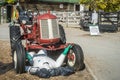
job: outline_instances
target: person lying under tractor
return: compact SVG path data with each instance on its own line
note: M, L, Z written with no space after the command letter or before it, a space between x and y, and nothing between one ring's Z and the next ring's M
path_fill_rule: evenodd
M64 76L69 75L73 73L75 72L73 71L75 71L73 67L65 66L67 67L61 67L63 62L64 62L66 56L70 48L72 48L72 47L70 44L68 47L64 49L64 50L59 57L58 57L56 61L51 58L47 56L47 51L45 50L40 50L37 54L34 52L30 52L26 54L28 55L26 55L28 59L28 60L32 66L26 66L26 67L25 71L31 74L36 75L40 77L49 78L51 76L63 75Z

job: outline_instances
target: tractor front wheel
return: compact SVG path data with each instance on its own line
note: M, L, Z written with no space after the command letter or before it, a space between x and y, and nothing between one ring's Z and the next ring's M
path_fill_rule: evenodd
M82 49L79 45L75 44L74 44L72 48L70 50L67 56L67 65L73 67L74 67L75 70L81 70L85 68L84 59L84 57Z
M21 43L21 38L20 40L21 35L20 28L21 27L13 25L9 27L10 39L11 49L12 57L15 49L15 43Z
M15 46L15 50L13 54L13 58L14 68L17 74L18 72L20 74L25 72L25 50L22 44L20 43L16 43Z

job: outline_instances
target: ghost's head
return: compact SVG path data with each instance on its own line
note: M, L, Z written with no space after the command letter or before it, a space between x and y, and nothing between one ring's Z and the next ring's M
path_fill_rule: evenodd
M45 50L41 50L36 54L42 54L47 56L47 51Z

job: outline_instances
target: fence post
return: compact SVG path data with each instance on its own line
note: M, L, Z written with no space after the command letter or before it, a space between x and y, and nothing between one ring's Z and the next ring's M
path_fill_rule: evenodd
M68 27L69 21L69 13L67 11L66 23L67 23L67 27Z
M0 25L1 23L1 5L0 7Z

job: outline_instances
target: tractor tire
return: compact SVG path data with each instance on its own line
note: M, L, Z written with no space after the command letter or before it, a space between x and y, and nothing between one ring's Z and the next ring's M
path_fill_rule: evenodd
M62 25L59 25L59 29L60 37L60 42L61 44L65 44L66 42L66 38L64 29Z
M20 74L25 72L25 59L26 61L25 54L25 50L22 44L20 43L16 43L15 46L15 50L13 54L13 60L14 68L16 73Z
M85 67L84 61L84 57L82 49L79 45L75 44L74 44L72 48L70 50L67 56L67 65L71 67L75 67L74 68L76 71L81 70L83 70Z
M20 40L21 35L20 28L19 26L11 26L9 27L10 39L11 51L13 57L13 54L15 50L15 43L18 42L16 43L21 43L21 38Z

